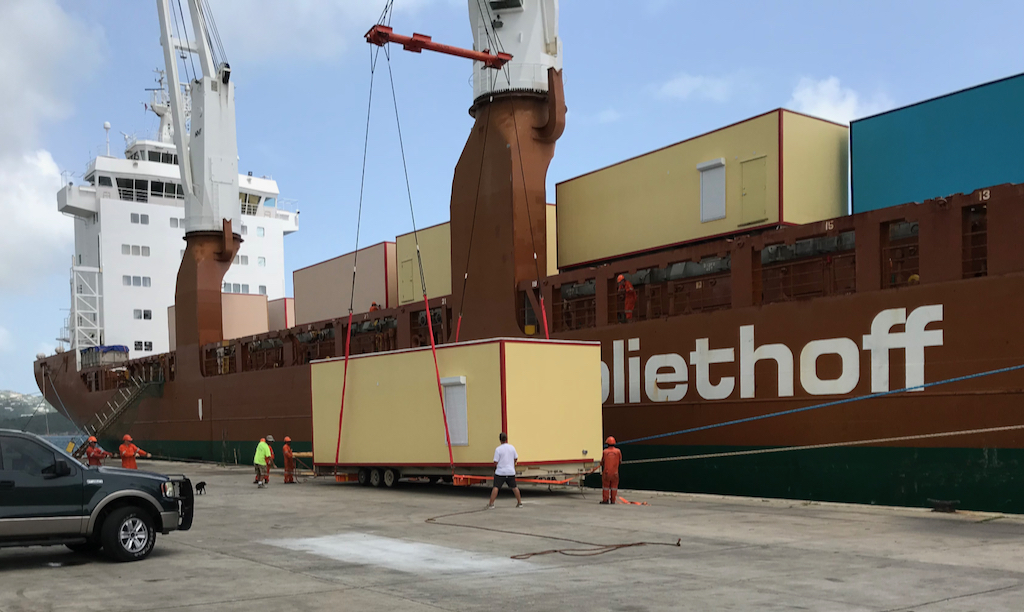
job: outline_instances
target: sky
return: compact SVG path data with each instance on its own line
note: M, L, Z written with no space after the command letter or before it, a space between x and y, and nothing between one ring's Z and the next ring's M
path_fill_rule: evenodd
M779 107L843 122L1024 71L1019 25L1024 19L1024 2L981 0L972 3L929 0L838 2L815 0L716 3L667 0L563 0L559 9L568 122L547 176L550 202L557 182ZM0 307L0 389L36 393L31 366L36 353L52 353L68 307L74 224L55 209L63 171L74 181L104 145L103 121L112 123L111 149L124 145L119 132L147 137L159 123L143 106L162 59L155 2L132 0L0 0ZM385 0L210 0L236 85L239 171L276 178L282 194L300 210L300 231L285 239L287 286L291 293L291 271L353 250L370 79L369 48L361 36L375 23ZM468 61L432 53L414 54L395 49L391 62L418 227L447 221L452 173L473 122L467 111L473 99ZM386 68L381 62L372 106L360 246L377 243L412 230ZM420 32L455 46L472 46L466 0L396 0L392 25L398 33Z

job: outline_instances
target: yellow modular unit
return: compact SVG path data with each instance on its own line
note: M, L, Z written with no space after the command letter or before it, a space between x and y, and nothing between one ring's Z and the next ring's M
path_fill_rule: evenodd
M557 217L555 205L549 203L546 210L546 233L547 275L558 275L557 254Z
M847 171L848 127L779 109L561 183L556 185L558 268L573 267L712 237L786 224L802 224L844 215L847 211Z
M506 431L519 456L520 475L579 474L601 459L602 435L600 343L512 339L499 339L439 346L437 354L454 461L459 474L493 474L493 455L500 432ZM391 468L407 475L449 473L448 449L431 350L427 348L351 357L339 447L338 440L344 358L314 363L311 369L314 463L319 466Z
M400 305L421 301L423 296L416 255L416 238L418 237L428 298L432 298L450 295L452 291L450 224L448 222L419 230L416 234L410 233L398 236L396 240L398 271L398 296Z
M396 261L396 243L384 242L358 250L358 258L353 252L297 270L293 274L294 306L294 325L347 317L352 291L353 266L357 266L354 306L354 313L367 312L374 301L382 308L397 307L398 280L395 273Z

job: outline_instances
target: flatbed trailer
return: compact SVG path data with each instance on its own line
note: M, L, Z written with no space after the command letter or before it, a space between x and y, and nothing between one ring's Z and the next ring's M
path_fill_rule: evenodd
M401 479L422 477L465 485L489 481L494 471L493 454L500 432L505 432L518 454L517 477L530 484L577 485L596 468L602 452L602 428L600 347L598 343L502 338L438 346L436 372L430 347L350 357L344 411L341 403L345 358L322 360L312 364L313 458L315 474L370 485L391 487Z

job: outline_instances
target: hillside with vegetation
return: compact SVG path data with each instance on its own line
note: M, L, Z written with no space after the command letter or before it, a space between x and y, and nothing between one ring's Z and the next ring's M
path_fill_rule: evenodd
M11 391L0 390L0 429L9 429L22 430L43 435L67 435L76 433L77 429L73 423L51 405L39 394L23 394Z

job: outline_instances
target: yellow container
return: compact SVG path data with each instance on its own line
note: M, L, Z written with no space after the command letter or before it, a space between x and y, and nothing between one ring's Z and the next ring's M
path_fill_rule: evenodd
M848 127L786 110L779 109L556 184L558 268L577 267L694 241L781 225L799 225L847 215L847 171Z
M542 476L576 474L589 469L601 458L602 440L600 345L596 342L573 342L524 339L498 339L437 346L437 360L442 384L440 394L430 347L350 357L345 405L339 432L339 418L345 362L343 358L315 362L311 367L314 462L321 470L324 466L393 468L405 475L442 475L451 473L440 397L443 393L456 472L467 474L493 474L493 455L501 431L507 432L510 442L518 451L520 476Z

